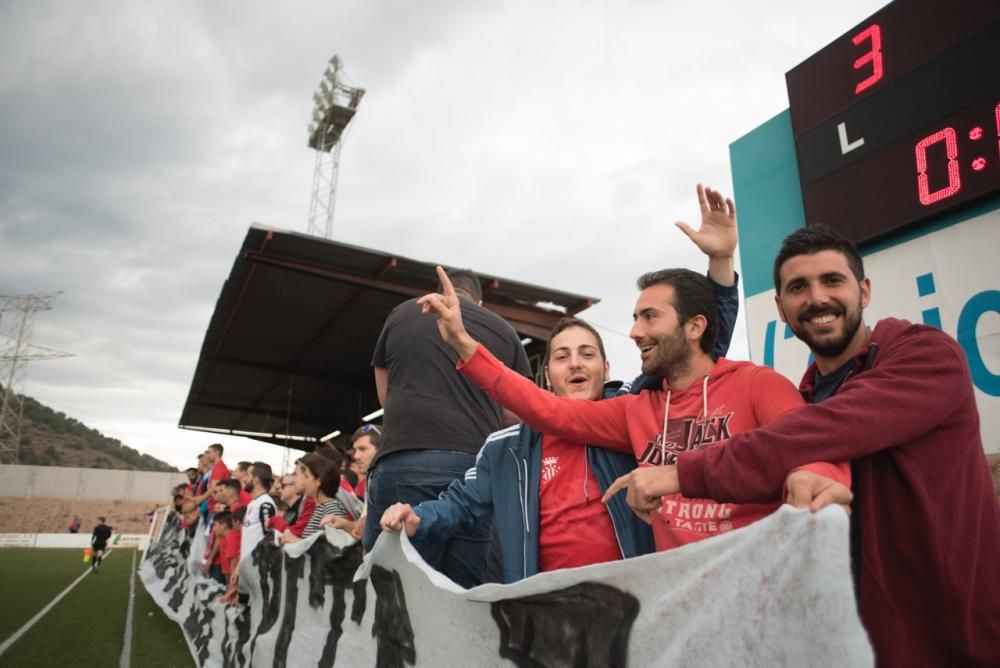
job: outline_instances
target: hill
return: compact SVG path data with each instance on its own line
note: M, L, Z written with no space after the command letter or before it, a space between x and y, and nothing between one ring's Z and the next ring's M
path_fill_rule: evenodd
M18 464L173 472L177 471L176 467L127 446L117 439L110 438L76 420L50 408L30 397L25 396L18 460Z

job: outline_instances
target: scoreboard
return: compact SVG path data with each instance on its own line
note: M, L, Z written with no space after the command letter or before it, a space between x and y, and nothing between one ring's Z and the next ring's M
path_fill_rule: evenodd
M810 361L810 351L779 318L774 305L773 262L784 237L805 225L823 223L837 230L859 245L872 286L872 300L864 315L869 325L890 316L937 327L954 337L965 353L979 410L984 445L987 453L1000 453L1000 191L1000 0L895 0L786 73L789 108L729 145L734 189L738 209L741 263L750 358L798 382Z
M791 119L806 219L810 224L823 223L838 230L857 243L869 242L1000 190L1000 3L995 0L898 0L865 20L786 74Z

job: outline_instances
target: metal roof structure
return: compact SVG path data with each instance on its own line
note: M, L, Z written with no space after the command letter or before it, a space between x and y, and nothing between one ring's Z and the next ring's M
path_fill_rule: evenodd
M365 417L379 408L370 361L384 321L394 306L436 289L436 264L302 234L251 226L225 283L208 326L179 427L235 435L309 451L320 439L338 429L348 436ZM483 305L505 318L527 342L526 348L536 371L550 330L561 316L577 314L599 300L479 273L483 288Z

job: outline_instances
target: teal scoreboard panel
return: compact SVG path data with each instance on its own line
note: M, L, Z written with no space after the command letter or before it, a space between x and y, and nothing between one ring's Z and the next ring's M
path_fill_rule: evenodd
M1000 453L1000 2L971 0L943 3L933 0L896 0L786 74L790 108L731 144L730 154L740 227L740 248L751 359L775 368L797 383L809 362L809 351L778 318L774 302L773 261L783 237L804 225L821 223L835 228L860 246L873 287L872 303L865 313L869 324L890 315L938 327L957 338L965 352L976 390L986 451Z

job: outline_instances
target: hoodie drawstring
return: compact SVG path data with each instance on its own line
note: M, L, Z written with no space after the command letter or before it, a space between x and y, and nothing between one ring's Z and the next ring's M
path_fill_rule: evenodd
M672 390L668 388L665 404L663 424L661 440L661 464L665 464L666 460L666 450L665 446L667 434L670 402L672 394ZM703 409L704 419L707 420L708 414L708 386L709 376L707 373L703 378ZM701 412L695 417L695 423L702 416Z
M666 453L665 446L669 414L669 409L672 391L668 388L665 404L663 424L661 440L661 465L665 464L666 460Z

